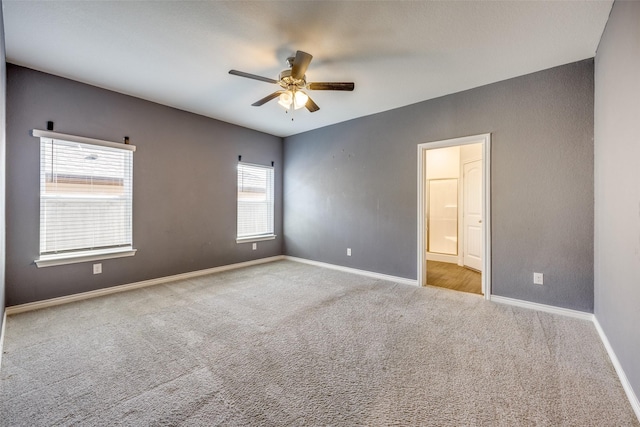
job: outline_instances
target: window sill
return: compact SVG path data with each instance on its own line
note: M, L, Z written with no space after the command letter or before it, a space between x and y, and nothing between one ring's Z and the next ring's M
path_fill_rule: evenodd
M236 243L240 244L241 243L259 242L260 241L274 240L276 237L275 233L274 235L252 236L239 238L236 239Z
M63 265L77 263L124 257L134 256L137 250L130 247L126 248L117 248L119 249L89 251L72 254L48 255L43 256L34 261L38 268Z

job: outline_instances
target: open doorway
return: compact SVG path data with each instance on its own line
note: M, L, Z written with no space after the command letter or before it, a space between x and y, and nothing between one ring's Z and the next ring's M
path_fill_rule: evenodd
M418 278L420 286L431 285L484 295L487 300L490 295L490 275L489 192L490 134L419 144L418 148Z

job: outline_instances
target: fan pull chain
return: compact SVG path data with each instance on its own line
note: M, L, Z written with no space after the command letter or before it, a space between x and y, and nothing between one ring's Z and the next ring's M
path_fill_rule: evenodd
M293 113L293 109L291 107L292 114L290 115L292 115L291 119L292 123L294 120ZM287 109L286 111L285 109L285 114L289 114L289 109Z

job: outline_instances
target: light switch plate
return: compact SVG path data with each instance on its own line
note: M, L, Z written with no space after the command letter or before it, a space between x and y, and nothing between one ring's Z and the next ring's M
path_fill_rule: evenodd
M534 284L543 285L543 273L533 273L533 282Z

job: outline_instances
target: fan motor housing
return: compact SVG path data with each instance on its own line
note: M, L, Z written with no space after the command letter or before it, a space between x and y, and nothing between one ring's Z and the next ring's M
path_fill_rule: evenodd
M287 89L293 86L300 88L304 88L306 85L306 75L300 79L296 79L291 76L292 71L291 69L287 69L280 72L279 77L279 83L283 88Z

